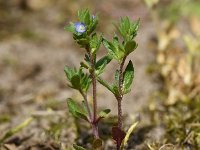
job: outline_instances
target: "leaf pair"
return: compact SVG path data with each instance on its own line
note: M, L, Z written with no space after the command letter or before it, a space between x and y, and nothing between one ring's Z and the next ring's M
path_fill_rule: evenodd
M76 69L72 69L66 66L65 66L64 70L67 77L67 78L71 84L72 85L68 85L71 87L75 89L80 90L86 92L87 92L91 83L91 77L90 79L89 75L85 74L82 70L83 69L79 69L78 72Z

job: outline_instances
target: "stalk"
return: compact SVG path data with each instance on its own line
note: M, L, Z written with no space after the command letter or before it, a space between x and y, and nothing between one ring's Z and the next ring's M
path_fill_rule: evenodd
M87 96L82 90L78 91L80 92L83 98L86 105L87 112L88 112L89 118L90 124L92 120L92 116L91 112L88 101Z
M123 97L122 89L123 87L123 68L126 58L127 57L124 57L120 65L119 72L119 81L118 85L119 89L119 96L115 97L117 98L118 108L118 126L121 130L122 128L122 109L121 105Z
M93 116L92 123L93 133L96 139L99 138L98 126L97 119L97 101L96 86L96 82L95 67L95 59L93 55L91 53L89 48L87 46L86 49L88 53L91 65L91 74L93 90L92 89L93 95Z
M117 101L118 105L117 103L118 109L118 128L122 130L122 106L121 106L123 98L122 87L123 89L123 69L126 58L126 56L125 56L122 61L119 68L119 83L118 81L119 94L120 95L116 96ZM120 144L117 140L117 150L120 150L120 146L121 142Z
M93 135L96 137L94 138L99 138L98 129L98 125L97 127L96 121L94 122L91 111L89 105L87 98L87 97L81 90L80 92L84 99L85 105L86 103L86 108L88 112L89 116L89 120L92 127L93 133Z
M97 117L97 100L96 96L97 98L96 93L96 82L95 69L94 60L93 56L90 55L90 58L92 70L91 75L92 79L93 91L93 122L94 126L93 129L95 134L95 138L99 138L98 129L96 121Z

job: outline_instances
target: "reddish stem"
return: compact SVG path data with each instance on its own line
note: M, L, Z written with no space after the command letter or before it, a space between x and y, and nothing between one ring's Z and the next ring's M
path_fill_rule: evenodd
M124 57L120 65L119 72L119 81L118 85L119 89L119 96L116 97L118 105L118 126L121 130L122 126L122 109L121 104L123 97L122 89L123 87L123 68L126 58L127 57Z
M94 63L95 64L93 56L90 55L90 58L92 70L91 75L92 79L93 91L93 122L94 128L93 126L94 131L93 129L95 137L95 138L99 138L98 130L98 126L96 121L97 119L97 100L96 96L97 98L96 93L96 80L95 71L95 67Z
M93 88L92 93L93 91L93 118L92 123L93 133L96 139L99 138L98 126L97 117L97 101L96 86L96 82L95 67L95 59L93 55L91 53L89 47L86 47L86 49L88 53L91 65L91 75Z
M84 99L85 105L86 103L86 108L89 116L89 120L91 124L92 119L92 115L91 112L88 101L87 96L82 90L78 91L80 92Z

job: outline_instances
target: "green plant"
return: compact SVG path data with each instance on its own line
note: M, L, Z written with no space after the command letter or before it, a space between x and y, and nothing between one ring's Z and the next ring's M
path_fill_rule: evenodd
M88 9L78 11L78 16L79 22L71 23L64 28L72 33L73 33L73 37L76 42L80 47L85 49L85 59L80 64L80 69L72 69L66 66L64 70L68 79L70 87L79 91L83 98L82 105L79 105L76 101L72 99L68 99L68 107L70 111L74 117L81 118L87 121L91 125L94 137L93 149L102 149L103 145L99 135L98 124L101 119L106 117L109 113L110 109L101 110L98 114L97 109L97 81L104 86L113 93L117 101L118 105L118 126L112 128L112 137L116 142L117 146L117 150L123 149L124 143L122 145L123 139L125 143L126 143L131 131L134 129L137 124L137 121L129 131L127 135L123 130L122 117L122 110L121 106L123 98L123 96L131 91L131 86L134 76L134 69L131 59L124 70L125 61L126 61L128 55L136 49L138 45L134 39L137 34L138 29L139 25L139 20L133 22L127 17L121 18L120 22L116 26L120 34L120 38L115 34L112 41L107 40L102 34L98 35L95 31L99 19L98 16L91 15ZM100 76L104 71L106 65L110 63L112 60L116 60L119 65L115 72L115 81L111 84L102 79ZM108 52L105 56L97 60L97 53L102 43ZM91 109L87 96L88 90L92 83L93 104ZM84 149L79 146L74 145L74 149ZM122 41L119 40L121 37Z

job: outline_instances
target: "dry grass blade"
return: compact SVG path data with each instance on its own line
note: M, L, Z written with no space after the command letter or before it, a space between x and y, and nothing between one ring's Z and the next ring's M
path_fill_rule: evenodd
M7 139L20 131L27 126L32 122L33 118L32 117L27 119L26 120L17 126L13 128L6 132L4 136L0 139L0 143L2 143Z
M129 138L131 134L134 130L138 124L139 122L138 121L133 124L131 126L128 130L124 139L122 142L120 149L121 150L125 149L124 148L127 144Z

